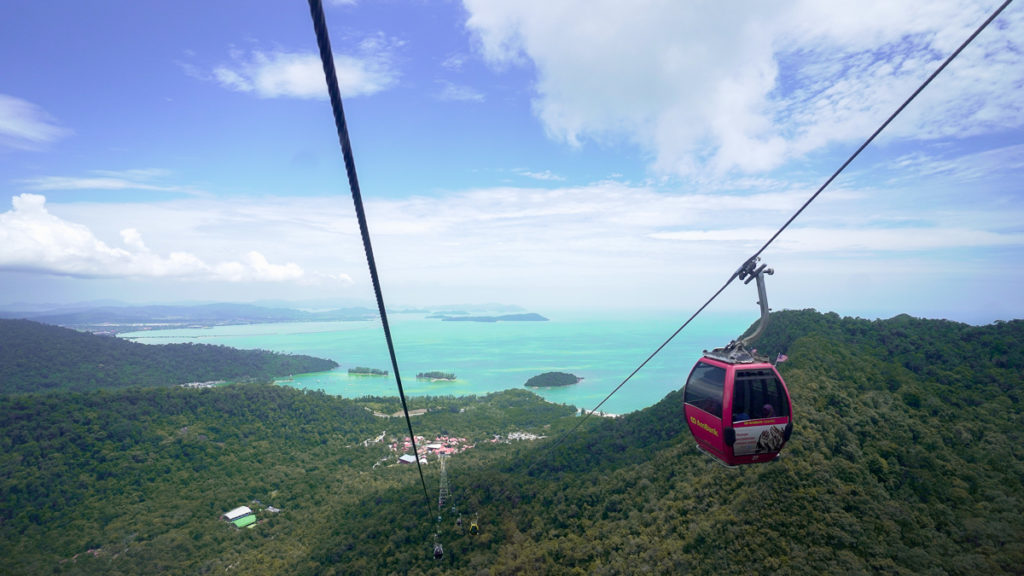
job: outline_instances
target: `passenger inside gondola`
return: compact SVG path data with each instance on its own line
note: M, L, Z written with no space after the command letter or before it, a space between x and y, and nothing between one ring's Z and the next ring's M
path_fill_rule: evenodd
M788 403L780 381L771 373L761 370L738 370L734 390L734 400L733 404L734 422L736 413L745 413L754 418L768 418L785 417L789 415Z
M734 389L734 394L732 408L733 413L732 420L735 423L751 419L747 410L747 402L749 383L745 382L736 382Z

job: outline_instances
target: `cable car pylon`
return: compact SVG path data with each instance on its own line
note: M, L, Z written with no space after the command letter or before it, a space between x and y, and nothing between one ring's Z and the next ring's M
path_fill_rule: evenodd
M438 509L437 522L434 535L433 556L435 560L443 560L444 552L440 539L440 535L442 528L443 513L446 503L449 501L450 495L447 476L446 461L446 455L439 455L440 471L440 484L438 500Z
M442 454L439 456L440 468L440 486L438 502L439 512L439 517L441 512L450 498L450 492L448 482L446 466L446 455Z

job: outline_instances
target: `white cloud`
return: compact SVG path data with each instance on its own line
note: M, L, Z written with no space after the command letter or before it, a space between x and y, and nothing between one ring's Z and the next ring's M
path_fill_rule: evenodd
M250 251L245 258L247 268L255 278L267 281L283 281L301 278L304 274L302 268L293 263L289 263L282 265L277 265L269 263L265 256L258 252L254 251ZM244 275L242 279L247 279Z
M281 265L272 264L259 252L249 251L242 262L226 262L210 265L191 253L176 251L165 257L153 253L145 244L139 231L132 227L119 232L126 248L111 247L96 237L87 226L58 218L47 210L45 196L26 193L12 198L13 210L0 214L0 269L30 271L52 275L88 278L173 278L236 282L282 282L302 280L304 276L302 268L293 263Z
M4 94L0 94L0 145L12 148L25 150L35 150L68 136L71 131L57 124L53 118L38 106L27 101Z
M996 148L972 154L965 154L952 159L937 158L922 152L915 152L894 158L890 163L893 170L906 174L907 179L921 178L923 176L938 176L958 182L976 182L983 179L992 178L1011 180L1024 169L1024 143L1000 148Z
M351 276L345 273L340 273L334 274L318 272L314 275L332 283L344 286L353 286L355 283Z
M200 193L196 190L186 186L162 184L158 183L171 174L167 171L160 169L135 169L118 171L100 170L91 171L95 175L70 177L64 176L46 176L24 179L19 182L27 189L37 191L74 190L137 190L171 192L191 194Z
M723 171L763 172L833 143L865 139L987 15L987 9L967 0L946 0L924 3L801 1L782 5L751 2L739 5L656 0L639 5L611 0L521 0L507 1L463 0L469 15L467 23L485 59L497 68L531 63L536 71L534 110L552 137L574 144L621 136L654 153L654 168L665 174L692 174L706 166ZM966 136L1024 126L1024 100L1019 96L1024 73L1018 59L1024 48L1024 11L1008 10L937 80L887 133L888 137L929 139Z
M468 59L468 55L461 53L457 53L449 55L441 63L442 68L454 72L458 72L462 70Z
M469 86L456 84L448 81L439 81L441 88L437 98L442 101L467 102L483 102L485 98L484 94L478 90Z
M323 68L319 55L314 53L254 50L248 53L233 51L233 63L215 67L213 74L216 81L226 88L241 92L252 93L262 98L282 98L319 99L327 97ZM399 73L393 63L393 54L400 42L379 35L362 41L358 47L358 55L334 54L335 69L342 97L371 95L389 88L398 82Z
M121 230L121 236L124 243L139 252L147 252L149 251L142 240L141 235L137 230L133 228Z
M105 263L127 258L130 254L123 249L112 248L95 238L85 226L63 221L47 212L45 205L45 197L33 194L23 194L12 198L13 210L0 215L0 265L10 268L45 270L57 268L67 275L87 275L90 270L101 271Z
M678 306L698 303L711 294L730 273L763 244L807 197L806 191L744 194L671 194L614 183L548 190L528 188L480 189L436 199L424 198L373 202L367 206L377 263L389 293L406 301L438 302L496 293L518 303L545 302L550 305L627 307L633 305ZM898 190L832 193L814 205L800 226L786 230L765 255L766 262L777 269L788 302L798 306L821 305L828 309L871 309L878 297L866 302L851 284L824 297L814 291L830 283L817 278L834 270L847 274L885 274L892 284L920 292L914 281L925 271L938 285L966 273L950 260L967 253L980 279L992 277L979 262L999 263L1001 252L1024 249L1024 235L1011 213L1002 218L983 209L921 215L919 202L909 201L906 210L891 210L886 195L900 195ZM744 307L751 294L740 287L737 306Z
M786 232L773 246L776 252L851 254L855 252L906 252L985 247L1014 246L1024 246L1024 233L998 233L985 230L951 227L943 227L941 231L931 228L903 227L905 228L873 229L795 228ZM737 243L751 246L763 244L776 230L767 228L737 228L721 230L693 230L653 233L652 238L697 244L702 243Z
M433 303L485 298L546 305L599 305L605 301L625 307L642 293L645 303L654 306L693 302L708 295L806 200L811 190L763 178L738 179L734 183L741 192L675 192L611 181L550 189L550 181L542 187L474 188L433 198L432 196L368 200L366 207L376 260L390 303ZM0 268L87 277L178 278L227 285L227 282L264 281L260 293L277 290L275 298L372 294L351 203L337 197L179 197L156 203L60 203L47 208L43 196L24 194L15 198L15 210L0 215ZM982 272L1024 246L1017 209L1006 203L1005 186L994 192L977 185L978 194L938 207L929 204L935 193L933 183L949 181L953 172L925 157L905 158L921 176L910 185L873 188L836 187L823 196L773 244L765 260L782 273L774 282L787 283L800 274L804 283L786 286L795 305L817 305L820 297L810 293L819 281L806 280L835 267L838 260L845 275L884 273L899 285L913 286L915 276L936 268L951 279L964 272L961 266L946 266L951 255L970 254L969 264ZM831 303L823 306L842 309L841 303L861 298L848 290L830 295ZM1020 153L1011 148L999 157L977 161L995 162ZM818 299L803 304L795 293ZM1007 283L1021 274L1011 270Z
M528 171L523 170L518 173L522 175L536 180L547 181L564 181L565 178L554 173L549 170L546 170L542 172Z
M173 188L149 184L117 178L77 177L65 177L51 176L23 180L22 182L28 189L41 191L64 190L119 190L132 189L155 190L173 190Z
M213 73L216 80L223 86L232 90L244 92L250 92L254 90L254 84L241 74L233 70L223 67L215 68ZM312 78L312 70L310 70L311 85L316 78Z

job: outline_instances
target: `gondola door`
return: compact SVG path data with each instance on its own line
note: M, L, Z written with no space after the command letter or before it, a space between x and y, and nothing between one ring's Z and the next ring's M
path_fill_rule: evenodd
M726 386L728 373L731 366L725 363L703 357L697 363L691 371L684 388L684 406L685 418L698 447L724 462L729 458L726 453L727 447L724 440L723 411L724 399L727 393Z
M744 366L735 366L731 379L731 405L727 407L729 416L724 435L727 442L726 463L730 465L764 462L775 459L791 435L792 429L791 403L788 391L781 377L771 364L762 363Z

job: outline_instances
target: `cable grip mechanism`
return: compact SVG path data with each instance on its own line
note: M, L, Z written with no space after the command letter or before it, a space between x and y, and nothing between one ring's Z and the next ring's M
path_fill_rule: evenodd
M767 299L764 279L764 275L774 275L774 270L765 264L758 265L760 257L754 257L745 262L735 273L736 277L748 284L752 281L756 281L761 315L759 323L754 332L747 337L734 340L723 348L717 348L710 352L705 350L705 354L714 357L733 363L748 363L756 360L752 351L748 351L747 347L760 337L766 329L769 319L770 310Z

